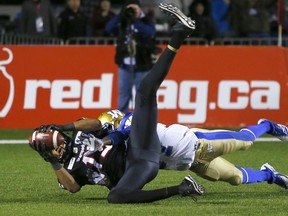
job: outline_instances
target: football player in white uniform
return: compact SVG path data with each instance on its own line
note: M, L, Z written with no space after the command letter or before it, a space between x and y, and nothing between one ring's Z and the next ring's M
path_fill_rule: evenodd
M177 124L173 124L167 127L167 126L158 122L157 131L161 145L160 169L177 170L185 170L189 169L198 175L206 179L213 181L225 181L232 185L236 185L261 182L266 181L271 184L274 183L288 190L288 177L276 171L272 166L267 163L263 164L260 170L254 170L250 168L242 168L234 165L220 156L226 154L241 150L246 150L251 147L255 139L266 133L273 135L283 141L288 141L288 127L265 119L260 119L256 125L246 127L237 132L226 130L207 130L196 128L189 128L185 126ZM129 133L129 125L132 120L133 113L128 113L123 118L115 132L111 133L107 136L111 141L112 145L117 145L121 140L126 138ZM99 117L103 125L113 123L112 116L108 113L102 113Z

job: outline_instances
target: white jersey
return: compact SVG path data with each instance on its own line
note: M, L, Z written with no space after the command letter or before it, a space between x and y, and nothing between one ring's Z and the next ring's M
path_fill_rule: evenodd
M160 166L162 169L177 170L185 170L189 169L194 160L195 156L195 152L197 148L198 144L198 139L194 133L187 127L182 125L177 124L173 124L167 127L167 126L158 122L157 128L157 132L160 140L161 146L161 151Z

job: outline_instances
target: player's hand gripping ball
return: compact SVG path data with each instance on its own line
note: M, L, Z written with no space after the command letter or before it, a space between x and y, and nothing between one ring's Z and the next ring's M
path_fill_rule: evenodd
M53 130L48 131L44 132L40 132L36 130L37 131L34 131L32 135L28 138L30 146L35 140L36 144L40 143L45 145L45 149L47 150L51 150L56 149L62 144L64 143L65 139L64 137L59 131Z

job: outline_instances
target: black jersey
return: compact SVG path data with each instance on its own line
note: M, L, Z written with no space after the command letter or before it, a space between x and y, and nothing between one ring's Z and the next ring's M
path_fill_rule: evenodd
M102 172L102 166L99 161L96 160L97 156L100 161L100 152L95 154L88 157L83 154L88 151L87 146L81 142L79 138L83 131L78 131L73 134L73 139L72 139L70 148L69 159L65 160L64 164L64 168L73 176L75 180L80 186L89 185L95 185L95 184L104 186L108 186L109 182L105 175Z
M108 148L102 152L101 157L101 162L103 165L102 169L105 174L106 174L110 181L110 188L115 186L121 178L123 175L125 171L126 157L126 152L127 148L125 142L123 142L119 144L112 147Z

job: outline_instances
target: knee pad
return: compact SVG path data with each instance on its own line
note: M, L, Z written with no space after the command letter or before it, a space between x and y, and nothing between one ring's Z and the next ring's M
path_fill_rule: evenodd
M236 174L234 176L229 179L227 179L227 183L228 181L231 185L235 186L239 186L238 185L242 184L242 176L240 176Z

